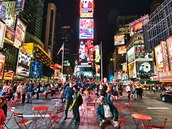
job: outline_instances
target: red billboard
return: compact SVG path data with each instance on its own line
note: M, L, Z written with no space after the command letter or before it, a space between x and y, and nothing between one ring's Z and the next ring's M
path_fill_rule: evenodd
M123 35L117 35L115 36L114 37L114 45L116 46L125 44L125 36Z
M79 57L79 62L93 62L94 60L94 56L93 55L95 50L93 49L95 49L93 43L93 41L91 40L87 40L83 41L80 41Z
M134 33L138 33L143 32L143 25L149 21L149 17L150 16L146 15L142 17L137 20L136 20L133 22L129 24L130 29L130 33L131 37Z
M172 72L172 36L168 38L167 41L167 48L168 52L169 64L170 69Z
M82 39L93 39L94 37L94 20L92 19L80 19L80 27L79 38Z
M80 0L80 17L93 17L94 7L94 1L92 0Z

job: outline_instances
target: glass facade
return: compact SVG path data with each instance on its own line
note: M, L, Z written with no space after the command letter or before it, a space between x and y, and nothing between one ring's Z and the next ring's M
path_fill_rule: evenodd
M150 51L154 49L154 47L161 43L159 42L161 41L165 41L172 33L172 0L166 0L150 15L150 19L148 23L143 27L144 31L145 50L148 51Z

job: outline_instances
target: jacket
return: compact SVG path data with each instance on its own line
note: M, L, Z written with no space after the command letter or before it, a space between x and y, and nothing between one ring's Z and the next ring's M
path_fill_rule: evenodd
M104 104L100 103L97 108L96 111L97 116L100 122L101 121L103 121L101 120L105 118L104 115L104 110L103 105ZM117 108L113 105L112 104L108 106L110 106L110 109L112 113L114 119L117 120L118 120L118 112Z
M73 89L68 86L69 87L66 87L64 95L66 100L72 100L73 90Z

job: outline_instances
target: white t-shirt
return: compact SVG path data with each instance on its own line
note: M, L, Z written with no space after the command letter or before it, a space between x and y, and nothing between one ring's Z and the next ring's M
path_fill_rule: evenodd
M107 103L106 105L103 105L104 109L104 112L105 118L112 118L113 116L111 112L110 107Z

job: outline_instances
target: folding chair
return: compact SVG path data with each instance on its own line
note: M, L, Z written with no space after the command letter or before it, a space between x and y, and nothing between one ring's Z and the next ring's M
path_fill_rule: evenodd
M159 125L148 125L146 129L165 129L167 121L168 118L165 118L163 124L158 126Z
M49 119L50 121L50 129L55 128L56 129L59 124L60 119L63 117L63 112L66 110L63 108L59 109L58 109L55 114L51 114ZM59 114L62 113L61 115L56 115ZM54 125L54 126L53 127L53 125Z
M15 113L14 111L14 117L16 124L20 127L18 128L23 129L23 127L27 129L28 129L30 124L31 124L32 120L24 119L23 114L21 113ZM28 126L27 127L27 125L28 125Z
M7 125L11 119L14 113L15 109L15 107L10 107L11 109L11 113L9 117L7 118L6 119L5 124L4 122L3 128L7 127L5 128L9 129Z

